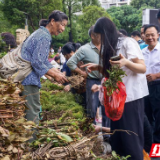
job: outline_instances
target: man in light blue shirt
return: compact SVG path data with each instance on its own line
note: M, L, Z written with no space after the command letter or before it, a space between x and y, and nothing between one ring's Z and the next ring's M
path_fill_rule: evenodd
M146 47L149 45L145 44L145 42L141 39L141 35L140 35L139 31L134 31L131 33L131 37L136 40L139 45L141 50Z
M158 27L154 25L147 25L144 29L145 39L148 46L142 50L142 52L144 56L146 67L146 76L148 84L149 92L149 96L146 96L145 99L145 111L149 121L153 129L153 142L156 143L160 143L160 44L158 41L159 34L158 33Z
M141 43L141 49L142 49L148 46L149 45L145 43L145 41L144 28L148 25L143 25L141 28L141 37L143 41L143 43Z

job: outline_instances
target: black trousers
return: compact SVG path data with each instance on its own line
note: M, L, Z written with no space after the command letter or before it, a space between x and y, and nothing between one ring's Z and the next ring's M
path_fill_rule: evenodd
M144 102L143 98L131 102L125 103L124 110L124 112L121 119L117 121L111 121L111 130L119 129L124 130L128 130L133 132L135 133L130 133L130 135L125 132L120 131L116 132L111 137L111 142L112 150L117 151L115 152L121 156L124 156L131 155L131 158L128 158L128 160L143 160L143 156L144 136ZM136 133L137 135L133 134Z
M160 84L156 84L158 85L148 85L149 91L149 96L146 96L145 99L145 112L152 127L153 133L153 142L156 143L160 143Z

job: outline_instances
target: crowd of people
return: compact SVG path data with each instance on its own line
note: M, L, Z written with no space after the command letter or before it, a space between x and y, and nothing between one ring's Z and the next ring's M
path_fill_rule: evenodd
M137 31L133 31L130 38L124 28L118 31L114 23L110 19L105 17L99 18L95 24L89 29L88 34L91 40L90 42L84 45L77 43L69 42L58 49L57 55L53 58L50 57L55 51L51 47L52 35L57 35L63 32L68 22L68 17L62 12L57 10L52 12L47 20L40 20L40 28L33 33L24 41L21 52L23 60L24 59L31 62L32 72L21 82L25 89L22 95L27 95L27 107L30 109L26 111L26 119L38 122L38 116L40 109L40 101L39 90L41 86L40 82L40 78L45 75L46 79L50 77L62 84L65 85L64 90L67 92L79 93L83 98L83 104L87 117L94 118L95 130L97 132L109 132L117 129L128 130L136 133L130 135L125 132L117 132L111 136L103 136L104 140L109 142L116 153L122 156L132 155L131 156L130 160L143 160L143 149L145 149L149 154L152 143L160 143L160 55L159 30L156 25L152 24L143 25L141 29L141 33ZM105 108L99 98L100 87L103 77L109 77L108 73L106 70L111 68L112 65L117 65L124 70L127 76L123 77L123 82L126 87L127 96L122 117L119 121L113 121L108 118L105 113ZM85 84L80 93L73 89L67 80L66 76L70 76L73 74L81 74L85 79ZM101 107L102 117L102 127L96 125L95 117L96 118L98 107ZM120 55L120 60L116 61L111 61L110 58L116 55ZM157 16L160 22L160 10Z

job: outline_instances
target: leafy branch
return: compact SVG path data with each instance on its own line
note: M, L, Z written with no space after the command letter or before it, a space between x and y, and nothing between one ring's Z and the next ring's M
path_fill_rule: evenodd
M128 76L124 73L126 72L121 69L116 65L115 65L113 66L112 66L110 70L107 70L107 71L109 74L109 78L105 81L103 85L107 88L107 95L110 96L111 96L116 89L120 90L119 89L117 83L122 82L122 78L125 76Z

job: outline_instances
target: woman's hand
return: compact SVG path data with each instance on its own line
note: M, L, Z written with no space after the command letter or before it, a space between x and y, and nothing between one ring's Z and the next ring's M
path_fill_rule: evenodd
M59 71L55 68L51 68L51 70L50 68L46 74L51 77L56 81L59 83L64 84L62 83L68 82L68 81L64 74Z
M120 68L127 65L128 60L121 54L120 55L120 60L118 61L114 61L110 60L111 65L118 65Z
M57 72L54 77L55 80L59 83L64 84L62 83L68 82L68 81L63 73L59 72L60 73Z
M91 89L93 93L94 92L100 91L99 90L100 87L98 86L100 85L94 84Z
M95 130L96 133L99 133L100 132L102 127L97 125L92 124L94 125L93 126Z
M71 88L70 85L66 85L64 88L65 93L66 92L69 92Z
M98 64L90 63L80 66L82 68L86 67L87 71L88 73L89 71L89 73L93 71L98 70L98 66L100 66Z

